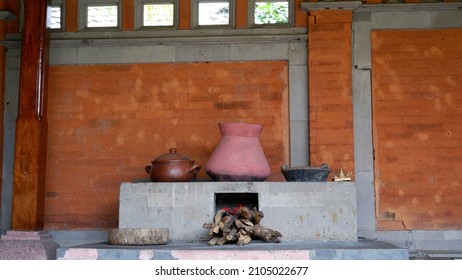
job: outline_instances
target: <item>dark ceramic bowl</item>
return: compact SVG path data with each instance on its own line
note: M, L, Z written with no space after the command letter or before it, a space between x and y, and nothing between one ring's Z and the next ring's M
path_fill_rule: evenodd
M285 177L286 181L307 182L321 182L326 181L327 177L330 172L330 170L326 164L322 164L321 167L299 166L301 167L289 167L285 165L281 165L281 171Z

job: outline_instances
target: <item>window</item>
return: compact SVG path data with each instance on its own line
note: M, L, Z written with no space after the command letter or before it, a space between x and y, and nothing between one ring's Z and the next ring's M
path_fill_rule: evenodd
M109 29L120 29L121 16L121 1L117 0L79 0L79 29L102 29L100 28Z
M50 9L50 23L49 27L52 29L61 29L62 24L61 23L61 7L59 6L51 6Z
M50 6L49 13L50 13L48 26L50 29L57 30L64 30L64 14L63 12L64 8L64 4L63 0L52 0Z
M234 0L193 0L192 13L192 28L209 27L234 27Z
M249 8L249 16L250 26L256 27L257 26L292 26L294 21L293 0L252 0L254 1L249 1L249 5L252 5Z
M78 30L121 30L122 0L78 0ZM179 18L179 5L184 3L180 3L180 0L133 0L135 4L134 18L135 29L177 29ZM294 26L294 14L295 0L248 0L248 27L289 27ZM191 0L191 28L235 28L235 0ZM65 0L51 0L49 25L52 30L64 31L65 15Z
M178 0L136 0L135 14L136 28L176 28L178 20Z
M87 6L87 27L117 27L117 6Z

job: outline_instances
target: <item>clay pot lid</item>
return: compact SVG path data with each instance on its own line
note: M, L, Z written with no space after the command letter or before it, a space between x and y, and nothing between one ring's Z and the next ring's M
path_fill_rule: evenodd
M177 162L194 162L194 161L185 155L178 153L176 148L170 148L169 151L169 153L163 154L159 156L151 162L154 163L158 163Z

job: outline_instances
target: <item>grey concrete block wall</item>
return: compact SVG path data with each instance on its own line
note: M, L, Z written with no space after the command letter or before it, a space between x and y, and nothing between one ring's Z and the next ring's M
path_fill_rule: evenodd
M366 238L386 241L407 248L414 252L421 250L437 250L462 251L462 240L460 236L461 230L444 230L424 231L420 230L398 231L376 231L374 169L372 137L372 118L371 65L371 30L412 29L462 28L462 3L435 3L401 4L397 3L391 4L363 4L359 1L346 2L342 1L327 2L305 2L301 4L302 9L306 11L321 9L348 9L353 11L352 37L353 47L352 53L353 65L352 71L353 89L355 161L355 176L357 191L358 213L358 236Z
M10 229L11 219L12 195L13 176L14 154L16 122L18 112L18 108L19 98L18 100L19 83L20 49L12 49L7 51L5 78L4 115L3 132L4 136L3 143L3 170L1 194L0 227L0 233Z
M428 231L420 230L398 231L377 231L375 227L375 204L374 169L372 138L372 103L371 98L372 94L371 83L371 44L370 35L372 30L407 29L462 28L462 3L429 3L427 4L412 4L368 5L353 10L353 70L354 129L355 151L355 175L357 188L358 210L358 236L373 239L387 241L399 246L405 247L414 252L421 250L443 250L462 251L462 244L459 230L452 231L438 230ZM445 233L450 231L449 238Z
M263 226L280 231L283 235L283 241L332 240L356 240L357 236L356 197L355 183L321 182L312 183L292 182L191 182L189 183L122 183L120 190L119 215L119 228L169 228L171 241L201 241L209 239L208 231L202 228L202 224L212 222L216 211L215 194L220 193L232 194L237 193L258 193L258 209L263 211L265 216L261 222Z
M198 46L211 45L218 51L211 52L209 57L205 56L201 59L222 61L229 58L232 60L276 58L289 60L289 66L291 106L290 127L291 163L297 165L308 164L308 115L303 98L307 98L306 47L306 30L296 29L288 29L284 32L276 28L269 30L251 30L250 32L234 30L224 31L180 31L170 32L162 31L154 33L147 31L129 33L121 32L85 32L52 34L50 63L54 65L63 64L106 63L134 63L194 61L191 57L183 57L181 45L186 44ZM353 85L356 175L359 236L387 241L416 250L420 248L429 248L429 244L439 243L440 249L462 249L461 230L440 230L435 236L432 232L420 231L376 232L375 225L372 148L368 148L372 140L370 128L370 67L370 33L371 29L448 28L462 28L462 14L461 3L435 3L430 5L406 4L407 11L400 11L402 4L382 5L383 10L375 5L353 10L353 67ZM14 137L19 75L20 37L9 36L6 41L7 46L6 93L5 100L11 102L5 109L4 161L1 230L9 229L9 220L11 201ZM415 238L413 234L426 236L428 238ZM265 46L273 43L277 44L269 49ZM282 46L288 48L287 52L278 48ZM304 3L301 5L314 5L316 3ZM230 45L228 54L228 48L221 45Z
M288 61L289 70L289 100L291 112L289 116L290 130L290 165L308 165L308 139L307 76L307 52L306 47L307 33L306 28L273 28L269 29L245 30L212 30L170 31L98 32L51 33L50 54L50 65L111 64L136 63L166 63L173 62L278 60ZM15 124L17 114L21 37L16 34L8 34L6 42L8 49L6 56L6 89L5 102L9 102L4 111L5 120L2 198L1 226L0 230L6 231L10 226Z
M203 62L282 60L288 62L289 98L289 113L288 117L290 128L290 165L297 166L309 165L308 95L307 50L307 36L305 28L294 28L292 29L244 30L225 31L223 36L214 36L218 31L193 30L189 32L181 31L184 37L175 37L176 32L156 34L152 33L124 32L118 38L112 37L105 33L100 33L101 36L107 36L111 38L105 39L98 38L96 33L77 33L74 37L64 34L54 34L51 41L50 60L50 65L83 64L143 63L188 62Z

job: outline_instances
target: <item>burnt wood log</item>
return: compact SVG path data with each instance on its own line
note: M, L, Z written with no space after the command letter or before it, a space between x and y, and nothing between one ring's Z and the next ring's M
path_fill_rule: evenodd
M267 228L260 225L255 225L252 229L252 234L260 238L264 241L271 241L277 243L279 243L280 242L279 237L282 237L282 234L280 232L270 229Z
M226 243L233 242L240 246L248 244L253 240L259 239L266 242L272 242L279 243L282 235L279 231L273 230L259 224L264 216L263 212L259 211L256 209L251 210L245 207L239 207L238 209L228 210L219 210L215 215L213 223L206 223L202 226L206 229L209 229L209 234L211 238L208 243L210 245L222 245Z

